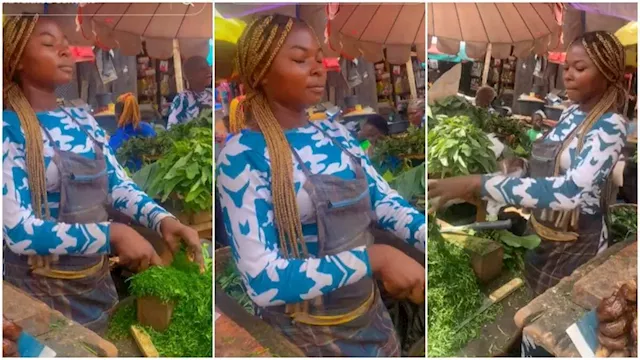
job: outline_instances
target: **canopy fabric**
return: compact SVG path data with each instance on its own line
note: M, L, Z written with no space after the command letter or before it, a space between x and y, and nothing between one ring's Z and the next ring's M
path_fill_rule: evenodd
M95 55L93 51L92 47L83 47L71 46L70 48L72 56L74 59L76 63L83 62L94 62L95 60Z
M638 26L637 22L634 21L627 24L621 28L617 32L616 30L615 36L619 39L623 46L637 45L637 40L638 32L637 34Z
M45 12L56 19L72 44L78 46L95 45L102 48L119 49L122 54L133 56L142 53L142 42L145 41L148 55L158 59L166 59L173 56L173 40L178 39L181 53L185 58L197 55L206 57L209 50L209 41L213 32L212 19L213 5L209 3L106 3L68 4L24 4L15 3L2 5L5 14L20 14L24 12L44 14Z
M362 57L371 62L377 62L385 59L383 49L387 48L386 59L390 64L404 64L410 59L412 46L416 45L416 52L420 61L424 61L426 49L425 42L425 8L423 3L333 3L327 5L327 21L325 34L332 49L346 57L353 58Z
M463 41L460 45L460 49L457 55L444 54L438 50L436 45L432 44L428 51L428 59L431 60L445 61L452 62L456 63L470 61L474 61L467 56L465 48L466 48L466 45Z
M497 58L505 58L511 55L511 47L514 47L513 55L520 57L525 57L531 54L543 55L561 45L562 24L562 5L551 3L428 3L428 23L427 32L430 42L432 37L438 37L438 49L444 53L453 55L458 53L460 41L466 42L466 53L471 58L484 58L488 44L492 44L492 55Z
M637 21L637 2L619 3L595 2L591 3L571 3L569 4L572 8L589 13L611 16L630 21Z
M243 30L246 26L246 23L240 20L234 19L227 19L219 16L215 16L215 30L214 39L217 41L224 41L230 43L235 44L241 35Z

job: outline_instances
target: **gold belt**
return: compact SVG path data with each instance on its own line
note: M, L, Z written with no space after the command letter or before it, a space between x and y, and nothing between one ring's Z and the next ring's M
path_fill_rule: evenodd
M306 312L296 312L290 315L294 321L308 325L325 326L335 326L347 323L363 315L370 309L375 299L376 292L372 291L368 299L355 309L345 314L335 315L312 315Z
M51 269L49 263L45 261L45 267L32 267L32 273L38 275L50 278L56 279L71 280L82 279L93 275L97 273L103 267L104 263L104 256L100 258L100 262L88 268L80 270L63 270Z
M537 221L536 217L531 215L531 220L532 226L536 233L540 236L546 240L565 242L576 241L579 236L577 232L563 231L557 230L546 226Z

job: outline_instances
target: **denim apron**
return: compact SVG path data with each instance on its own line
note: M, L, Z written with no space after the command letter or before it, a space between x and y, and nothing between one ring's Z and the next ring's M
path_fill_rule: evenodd
M601 188L600 210L593 214L588 214L581 212L577 216L576 211L567 212L555 211L548 209L534 209L530 220L530 224L534 231L542 240L540 245L525 256L525 276L527 284L536 296L554 286L563 278L569 275L580 266L596 256L601 246L601 238L603 230L603 222L608 223L607 212L612 185L610 175ZM539 139L533 143L530 164L530 176L534 178L557 176L555 169L564 143L572 141L574 137L580 137L585 135L589 129L585 129L582 134L577 135L578 125L567 137L564 141L552 141L545 138Z
M400 355L399 341L389 314L381 299L380 293L372 278L366 277L359 281L308 301L300 312L288 313L286 305L262 308L257 311L264 320L283 334L310 357L336 357L347 356L370 357L394 357ZM361 246L373 245L374 239L370 229L375 225L376 216L371 207L368 182L359 158L348 151L337 141L316 125L311 123L345 153L350 157L357 177L353 180L346 180L332 175L312 174L297 152L292 150L307 179L304 185L316 210L316 222L318 229L318 257L335 254Z
M15 254L5 247L4 252L5 279L12 284L66 316L99 334L103 334L107 328L110 313L118 302L118 298L115 286L110 274L108 257L103 255L70 255L30 256ZM96 159L90 159L70 151L62 151L46 129L43 130L54 149L53 163L58 167L60 179L60 201L57 222L82 224L104 222L108 221L107 207L109 203L107 170L105 157L102 148L103 144L99 142L70 114L64 110L92 141Z

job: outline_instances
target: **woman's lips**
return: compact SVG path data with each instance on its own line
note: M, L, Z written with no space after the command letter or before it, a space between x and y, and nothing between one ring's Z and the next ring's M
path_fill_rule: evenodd
M313 87L308 87L308 90L314 93L321 94L323 94L325 90L325 87L321 86L315 86Z
M71 73L73 73L74 70L72 66L69 66L65 65L63 66L59 66L59 69L64 72Z

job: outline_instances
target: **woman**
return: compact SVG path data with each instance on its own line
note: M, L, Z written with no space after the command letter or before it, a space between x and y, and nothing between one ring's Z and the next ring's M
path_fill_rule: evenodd
M97 332L106 330L109 313L119 301L106 258L110 253L119 256L120 263L134 270L142 270L162 262L149 242L129 226L109 222L106 207L111 206L143 225L158 230L173 252L177 251L182 238L201 264L202 257L197 233L179 222L137 188L117 162L112 151L106 144L104 132L87 112L79 108L58 108L54 88L72 81L74 64L66 38L57 24L50 19L36 16L12 16L3 23L3 94L5 110L3 114L3 183L4 279L68 317Z
M563 79L568 95L574 104L564 111L557 126L546 135L534 143L530 164L530 178L521 178L477 175L430 181L428 196L438 205L457 198L469 199L479 195L503 203L533 209L530 226L544 240L537 249L527 254L525 272L528 285L536 294L540 294L557 283L606 247L608 238L605 222L609 201L615 201L609 197L610 174L618 159L626 138L625 122L619 111L625 98L625 92L622 83L624 75L624 49L614 35L601 31L586 33L572 43L567 52Z
M226 145L217 162L217 182L227 230L237 266L260 316L310 356L399 356L398 341L388 313L381 301L373 276L381 278L389 292L401 298L409 298L418 303L424 301L425 269L408 256L392 247L374 244L370 229L375 224L394 233L423 252L425 245L425 218L392 190L372 168L371 164L347 129L334 120L309 122L306 109L320 102L324 93L326 78L321 47L312 30L300 20L282 15L261 16L247 27L238 42L237 67L247 94L240 111L231 120L231 131L237 133Z
M486 109L490 111L492 110L492 103L496 97L496 93L492 86L482 86L477 90L475 100L475 105L480 108Z
M379 140L383 139L389 135L389 127L386 119L378 114L372 114L367 117L358 134L358 139L361 141L368 141L370 145L366 150L368 155L371 156L373 153L373 149L376 144Z
M132 137L155 137L156 133L152 125L146 122L141 122L141 114L137 99L133 93L127 93L118 97L116 105L116 114L118 114L118 127L115 133L109 138L109 144L114 153L117 153L118 149L128 140ZM142 166L141 159L131 159L124 165L133 170L139 170Z

